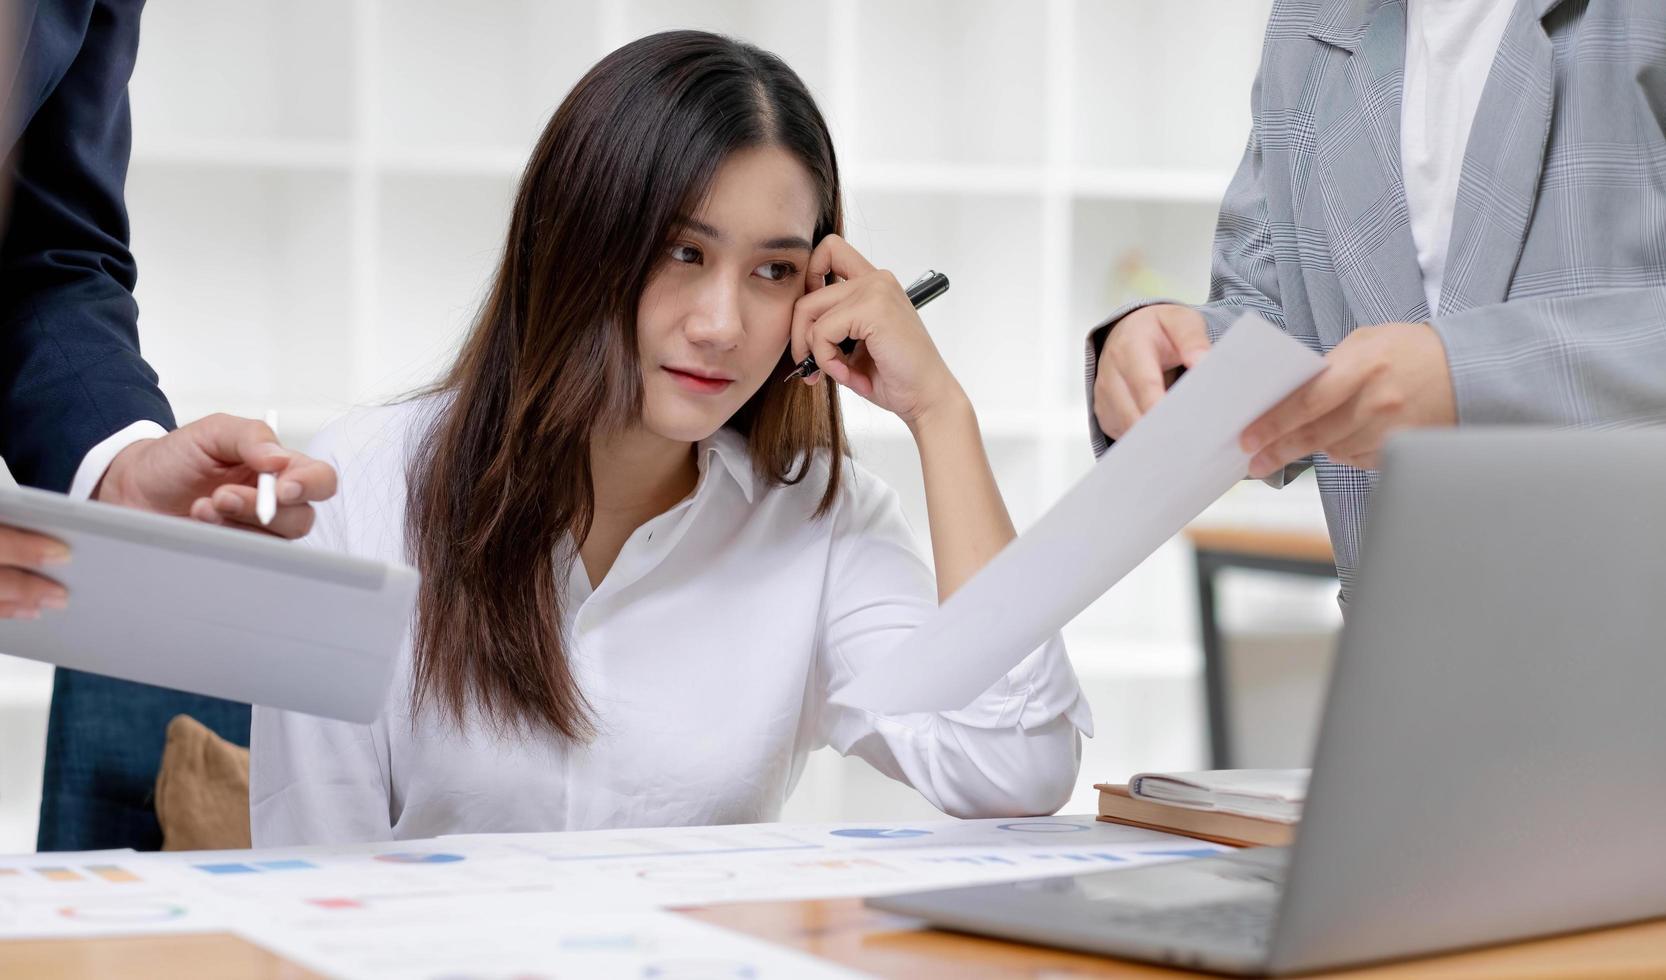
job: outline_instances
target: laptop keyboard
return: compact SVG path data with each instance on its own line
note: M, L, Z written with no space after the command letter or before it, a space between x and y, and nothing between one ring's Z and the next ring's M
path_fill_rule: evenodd
M1122 906L1114 905L1101 906L1105 924L1158 941L1187 941L1207 936L1212 943L1237 947L1265 948L1271 936L1277 905L1275 900L1241 900L1179 906L1163 909L1149 909L1131 905Z
M1260 850L1226 855L1208 862L1221 878L1264 883L1273 887L1262 894L1154 908L1112 901L1099 906L1107 925L1143 936L1151 942L1184 944L1201 940L1215 946L1263 951L1270 945L1278 906L1278 893L1286 878L1289 850Z

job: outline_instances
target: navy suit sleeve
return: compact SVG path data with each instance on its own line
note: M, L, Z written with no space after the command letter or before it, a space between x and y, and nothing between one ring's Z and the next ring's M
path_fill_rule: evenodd
M30 23L11 105L24 127L14 151L12 198L0 256L0 453L19 482L61 491L67 489L84 454L99 442L135 421L148 419L172 429L173 416L153 371L141 357L137 335L136 266L129 249L124 187L132 134L127 89L137 53L141 0L43 0Z

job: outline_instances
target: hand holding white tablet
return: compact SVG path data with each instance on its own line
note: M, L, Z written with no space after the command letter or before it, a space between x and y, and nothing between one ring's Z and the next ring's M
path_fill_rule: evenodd
M332 467L277 444L274 415L270 412L266 423L225 415L209 416L158 439L141 439L122 450L111 463L92 494L97 501L175 516L189 516L203 522L263 529L280 537L297 538L310 531L314 518L312 504L334 495L337 477ZM60 540L0 524L0 619L38 619L44 611L65 609L69 591L52 575L52 567L69 562L69 548ZM15 485L0 467L0 488Z
M48 571L75 600L68 613L29 619L0 617L0 650L13 655L158 686L368 723L381 710L414 602L419 575L408 567L294 545L267 534L250 534L29 488L0 488L0 528L62 543L75 559Z

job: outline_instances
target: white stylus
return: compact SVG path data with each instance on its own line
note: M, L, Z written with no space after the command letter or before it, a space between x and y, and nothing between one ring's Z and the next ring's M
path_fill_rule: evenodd
M257 479L257 489L256 512L261 525L269 525L276 513L277 506L275 485L276 477L271 473L260 473ZM277 420L275 411L269 411L265 414L265 422L276 438Z

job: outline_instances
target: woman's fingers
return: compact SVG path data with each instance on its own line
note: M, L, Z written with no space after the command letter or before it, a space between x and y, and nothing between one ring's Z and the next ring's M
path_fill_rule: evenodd
M830 234L823 239L812 253L807 272L807 278L813 283L822 282L829 273L845 280L856 278L875 271L875 267L841 236Z
M901 285L891 273L878 269L839 236L829 235L813 251L807 270L807 290L794 307L791 358L795 364L813 355L820 370L805 380L809 384L820 384L822 374L871 401L883 389L887 408L899 392L910 392L898 405L909 401L915 387L943 387L926 385L917 375L931 370L917 355L922 347L910 329L897 329L910 319L919 322ZM840 346L851 341L865 342L867 346L847 355ZM927 353L933 350L921 327L919 336ZM840 281L822 285L831 276Z
M849 385L850 371L837 344L850 336L850 322L848 307L836 307L814 321L807 328L806 338L810 352L815 356L819 371L805 380L810 384L818 384L823 373L841 384Z
M793 310L791 357L793 363L798 364L811 352L810 331L814 324L842 302L854 295L858 287L849 281L820 288L798 299ZM821 360L819 353L816 360Z

